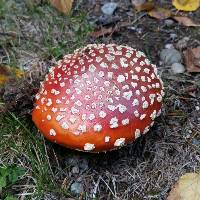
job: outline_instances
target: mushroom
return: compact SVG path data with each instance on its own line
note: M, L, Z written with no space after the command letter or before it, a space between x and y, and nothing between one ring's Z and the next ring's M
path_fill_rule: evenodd
M164 94L162 82L157 73L157 68L146 58L145 54L130 47L121 45L111 44L90 44L83 48L75 50L73 54L66 55L63 59L59 61L55 67L51 67L49 72L46 76L44 82L42 82L40 90L36 96L36 101L32 116L34 123L47 139L69 148L82 151L95 152L106 151L119 148L128 143L132 142L142 134L146 134L154 122L155 117L161 113L162 99Z

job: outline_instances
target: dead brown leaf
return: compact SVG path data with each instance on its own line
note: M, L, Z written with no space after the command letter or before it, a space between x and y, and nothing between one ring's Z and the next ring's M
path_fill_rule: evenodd
M74 0L50 0L50 2L55 8L61 12L66 15L70 14L70 13L72 6Z
M170 18L172 14L171 11L168 10L160 7L156 7L154 8L147 13L152 17L160 20L169 18L169 16Z
M188 72L200 72L200 46L196 47L198 48L189 48L183 52L185 59L186 67Z
M200 24L196 24L193 20L186 16L173 16L173 20L174 19L181 24L185 26L192 27L199 27L200 25Z
M177 183L175 184L170 193L168 197L167 196L167 200L199 200L200 194L200 175L196 173L186 173L185 175L181 176Z
M132 4L133 4L137 11L149 11L153 9L154 7L154 3L152 1L142 0L132 0Z

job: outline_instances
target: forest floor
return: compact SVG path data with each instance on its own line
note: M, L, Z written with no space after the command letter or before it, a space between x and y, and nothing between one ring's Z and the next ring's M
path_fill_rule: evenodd
M25 70L24 77L17 81L12 79L5 84L0 86L0 189L0 199L21 199L58 200L87 199L117 199L122 200L159 199L166 199L168 193L179 177L187 172L200 172L200 73L187 73L173 74L169 67L164 65L160 60L160 52L168 45L174 45L181 54L185 48L193 48L200 45L200 28L183 26L174 21L160 20L150 17L144 12L136 12L129 0L117 0L118 7L110 19L102 16L101 7L105 2L98 0L76 1L70 17L65 16L58 12L44 1L35 1L32 5L29 1L11 0L1 0L0 5L0 73L7 73L5 68ZM34 96L39 88L39 82L43 79L44 75L53 64L64 55L87 43L109 43L124 44L143 51L152 62L157 64L159 73L164 83L166 93L161 116L156 121L148 134L139 138L133 143L116 151L96 154L82 153L64 148L46 141L38 131L31 120L31 111L33 107ZM101 28L117 27L121 26L117 31L95 38L90 35L97 27ZM187 13L179 12L188 16L200 25L200 9L194 12ZM156 0L157 4L170 10L176 12L170 1L164 0ZM186 45L178 49L178 44L187 36Z

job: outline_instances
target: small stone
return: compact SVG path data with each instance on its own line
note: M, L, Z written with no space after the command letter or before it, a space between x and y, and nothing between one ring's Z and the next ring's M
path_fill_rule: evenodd
M185 66L180 63L173 63L171 67L172 73L175 74L184 73L185 69Z
M170 19L166 19L164 22L166 26L170 27L171 26L174 24L174 21Z
M78 174L79 172L79 167L78 166L74 166L72 169L72 173L74 174Z
M101 8L102 12L107 15L112 15L118 6L118 4L113 2L111 2L104 4Z
M170 39L175 40L177 38L177 34L173 33L170 34Z
M165 47L165 49L174 49L174 48L173 44L166 44Z
M199 111L200 109L200 107L199 106L195 106L196 111Z
M193 140L192 138L192 144L198 146L200 146L200 140L194 138Z
M182 59L181 53L175 49L163 49L160 54L160 59L162 60L165 65L170 66L174 63L180 63Z
M81 195L79 194L83 193L83 187L82 183L76 182L74 182L71 186L70 188L71 192L72 193L76 195Z

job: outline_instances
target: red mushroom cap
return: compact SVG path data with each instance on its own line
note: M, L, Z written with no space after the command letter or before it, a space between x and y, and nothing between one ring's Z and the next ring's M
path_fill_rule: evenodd
M97 152L115 149L133 141L142 134L146 133L153 124L155 117L159 115L162 103L162 98L164 94L162 82L157 74L156 66L150 63L150 62L143 53L130 47L112 44L89 44L85 48L76 50L73 54L66 55L56 66L51 68L44 81L39 92L36 96L36 104L32 116L33 120L38 128L44 135L47 139L72 149L84 151Z

